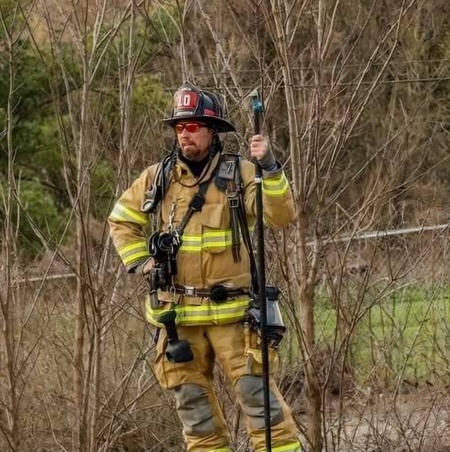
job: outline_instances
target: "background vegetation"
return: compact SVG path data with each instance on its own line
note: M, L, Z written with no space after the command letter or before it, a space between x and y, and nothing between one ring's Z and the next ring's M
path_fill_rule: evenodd
M290 331L283 344L280 384L293 409L309 451L448 451L449 288L448 281L449 118L450 5L447 0L209 0L0 0L0 284L0 451L66 451L89 452L182 451L183 445L172 399L158 388L151 368L153 345L140 308L145 289L123 271L109 240L106 219L115 199L148 164L154 162L172 146L173 137L160 120L170 113L172 94L185 79L223 95L238 133L224 138L228 146L247 155L246 144L252 130L248 93L258 87L265 102L264 129L292 184L298 213L297 223L283 231L267 231L268 277L283 289L283 306ZM248 451L248 440L243 433L240 411L218 368L217 389L221 394L236 451Z

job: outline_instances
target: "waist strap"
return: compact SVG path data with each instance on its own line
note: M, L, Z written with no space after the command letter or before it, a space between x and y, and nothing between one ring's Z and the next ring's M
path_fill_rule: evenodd
M224 301L228 298L236 297L248 294L248 292L243 289L227 289L225 286L219 285L214 286L210 288L197 288L190 286L186 286L174 284L174 288L175 292L181 294L191 297L198 297L209 298L214 301Z

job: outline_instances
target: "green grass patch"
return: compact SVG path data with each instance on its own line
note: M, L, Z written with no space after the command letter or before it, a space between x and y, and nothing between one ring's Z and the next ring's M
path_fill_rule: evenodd
M449 322L450 316L450 287L425 287L410 286L388 291L384 288L372 289L362 296L349 293L338 300L341 311L339 323L337 311L327 296L317 297L315 309L316 341L318 347L334 353L338 350L343 350L343 339L346 334L350 334L347 358L359 380L365 381L375 379L389 382L406 380L416 382L427 380L432 381L446 377L449 368L450 332Z

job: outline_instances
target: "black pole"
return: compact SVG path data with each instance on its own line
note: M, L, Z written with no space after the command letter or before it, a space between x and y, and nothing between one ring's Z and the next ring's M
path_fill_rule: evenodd
M268 343L267 313L266 290L265 263L264 234L263 208L262 189L262 167L256 159L255 162L256 202L256 221L257 243L258 283L258 305L260 309L261 347L262 359L263 381L264 407L265 430L266 452L272 452L270 398L269 362ZM260 99L258 91L254 90L251 94L254 125L254 133L259 135L263 109L263 105Z

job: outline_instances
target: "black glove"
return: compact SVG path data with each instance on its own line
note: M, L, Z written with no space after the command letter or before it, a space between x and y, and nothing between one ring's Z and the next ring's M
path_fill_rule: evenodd
M262 159L259 160L259 164L261 165L262 169L269 172L274 171L278 169L278 165L273 154L271 150L269 148L269 150Z

